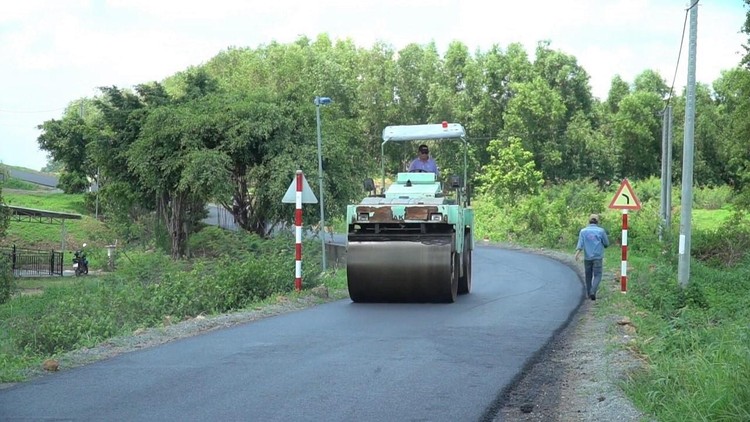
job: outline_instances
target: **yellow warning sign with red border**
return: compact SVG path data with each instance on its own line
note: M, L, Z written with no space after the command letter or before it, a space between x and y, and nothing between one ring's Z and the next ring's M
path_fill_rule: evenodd
M641 209L641 204L628 180L624 178L619 188L609 204L609 209L616 209L639 210Z

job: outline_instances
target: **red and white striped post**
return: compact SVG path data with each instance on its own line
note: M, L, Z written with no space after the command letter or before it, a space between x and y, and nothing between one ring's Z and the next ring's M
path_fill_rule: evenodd
M610 209L618 209L622 210L622 239L621 244L622 248L621 269L621 292L626 294L627 288L627 269L628 225L628 210L641 210L641 204L627 179L623 179L621 184L615 195L612 199L609 206Z
M296 170L296 187L295 202L296 206L295 213L295 289L300 292L302 288L302 201L303 179L303 174L301 170Z
M626 293L627 289L627 262L628 232L628 210L623 208L622 213L622 240L621 245L622 249L621 268L621 292Z

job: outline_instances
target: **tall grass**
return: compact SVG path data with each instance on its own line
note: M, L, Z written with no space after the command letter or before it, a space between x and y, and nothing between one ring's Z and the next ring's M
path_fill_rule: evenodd
M648 356L650 364L646 370L633 374L632 380L626 384L626 390L638 405L666 421L750 420L750 295L746 294L750 287L750 259L745 259L742 265L731 269L709 267L698 261L693 263L690 284L684 289L677 287L674 271L664 270L650 278L641 273L634 285L632 299L639 310L634 320L639 329L637 346L640 352Z

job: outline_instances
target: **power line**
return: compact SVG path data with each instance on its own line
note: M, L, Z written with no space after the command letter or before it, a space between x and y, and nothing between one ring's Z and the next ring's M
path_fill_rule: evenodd
M681 39L675 71L673 76L673 80L671 85L668 98L666 104L662 113L664 113L667 108L670 104L673 95L675 82L677 74L679 68L679 64L684 43L684 39L689 13L691 9L697 6L699 0L695 0L691 6L685 10L685 16L683 24Z

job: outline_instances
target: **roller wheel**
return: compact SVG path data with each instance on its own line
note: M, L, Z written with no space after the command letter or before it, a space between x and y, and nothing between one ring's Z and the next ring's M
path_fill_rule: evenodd
M458 294L468 294L471 290L472 251L470 247L471 241L471 235L467 234L464 239L464 244L463 253L461 254L461 258L463 266L463 275L459 277L458 286Z
M450 274L450 285L447 290L444 297L444 302L448 303L452 303L456 300L458 292L459 277L460 271L459 264L460 266L460 255L457 253L452 253L451 261L452 261L451 269Z

